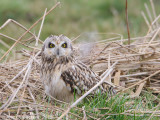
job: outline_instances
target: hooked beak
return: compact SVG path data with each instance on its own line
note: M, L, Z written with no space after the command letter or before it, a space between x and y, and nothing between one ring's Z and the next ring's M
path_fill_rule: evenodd
M59 49L57 49L57 54L59 57Z

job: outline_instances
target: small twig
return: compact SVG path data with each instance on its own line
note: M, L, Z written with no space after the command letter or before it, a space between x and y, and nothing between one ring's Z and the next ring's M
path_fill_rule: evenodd
M127 6L128 6L127 0L126 1L126 10L125 8L126 20L127 27L128 37L128 44L130 48L130 33L129 29L128 16L128 10Z
M111 55L109 51L108 56L108 70L111 66ZM111 83L111 75L109 75L107 81Z
M8 36L1 33L0 32L0 36L6 37L7 38L16 42L17 40L13 38ZM19 41L18 43L23 45L29 48L40 50L39 48L34 48L36 47L29 46Z
M128 87L128 88L123 89L122 91L125 91L129 89L134 87L134 86L138 85L143 82L156 75L160 73L160 70L157 71L144 79L138 82L133 85Z
M107 73L109 69L108 69L99 77L103 78ZM115 66L117 63L116 61L111 67ZM113 87L114 87L114 86L113 85Z
M132 98L139 97L140 94L143 88L146 83L146 81L145 81L141 83L140 84L138 88L135 93L134 93L129 96L128 97L128 98Z
M150 0L151 5L154 18L156 19L156 15L157 17L155 9L153 2L153 0ZM156 24L157 28L159 26L158 22L157 20Z
M154 20L152 23L153 26L155 23L157 23L158 19L160 19L160 15L158 15ZM157 27L158 27L158 26L157 25Z
M83 34L81 34L79 35L70 41L72 41L73 42L81 36Z
M120 78L131 77L137 76L146 75L150 73L148 72L140 72L142 73L131 74L125 75L121 75Z
M153 19L151 15L151 13L149 9L147 4L145 3L144 5L148 15L150 20L150 24L153 20Z
M0 28L1 29L2 29L7 25L12 22L14 23L26 31L27 31L27 27L26 29L23 25L12 19L8 19ZM34 35L31 31L27 32L34 36Z
M144 49L143 52L145 52L145 51L150 45L156 37L158 34L160 30L160 26L152 38Z
M82 107L83 113L83 119L81 120L87 120L87 118L85 110L85 106Z
M35 104L37 104L36 100L31 91L29 87L27 88L29 93ZM38 109L39 108L35 107L36 112L36 116L39 120L39 114Z
M141 13L147 25L150 30L154 30L152 28L152 24L151 26L144 12L142 11Z
M5 47L9 49L11 47L9 45L4 42L4 41L0 39L0 44L1 44Z
M24 96L24 94L26 90L26 84L23 90L22 94L20 98L20 102L18 107L16 119L17 119L19 113L21 108L20 106L22 105L22 100Z
M38 35L36 38L36 41L35 46L38 46L38 42L41 32L44 22L47 10L47 9L46 7L43 17L40 28Z

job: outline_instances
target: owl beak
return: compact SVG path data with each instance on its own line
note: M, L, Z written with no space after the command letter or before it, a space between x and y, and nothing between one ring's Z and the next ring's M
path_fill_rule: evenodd
M59 57L59 49L57 49L57 54Z

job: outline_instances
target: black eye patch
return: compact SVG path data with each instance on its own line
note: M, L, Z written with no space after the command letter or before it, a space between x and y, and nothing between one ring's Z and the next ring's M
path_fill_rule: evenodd
M62 46L62 48L67 48L67 43L63 43Z
M49 43L48 46L50 48L54 48L56 46L52 43Z

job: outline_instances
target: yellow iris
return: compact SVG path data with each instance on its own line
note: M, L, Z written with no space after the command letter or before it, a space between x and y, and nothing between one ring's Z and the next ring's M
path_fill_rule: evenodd
M63 48L67 48L67 44L65 43L63 44L62 45Z
M49 44L49 48L54 48L56 46L54 44L50 43Z

